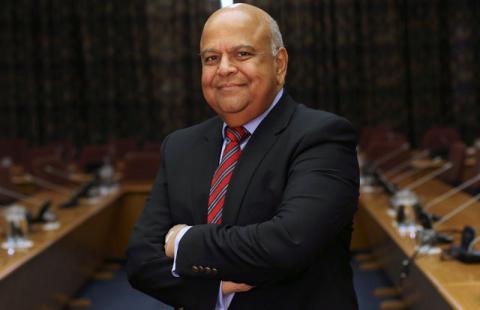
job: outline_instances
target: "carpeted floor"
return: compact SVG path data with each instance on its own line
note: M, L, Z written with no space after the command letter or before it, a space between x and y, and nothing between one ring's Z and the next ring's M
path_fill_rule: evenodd
M93 280L86 284L77 294L76 298L88 298L91 302L91 306L83 309L94 310L155 310L174 309L146 295L131 288L127 280L125 270L122 268L115 272L112 279L104 280ZM359 303L360 310L379 309L380 303L383 300L378 298L373 295L374 289L380 287L386 287L391 285L384 272L380 270L366 271L359 268L359 264L354 258L351 263L354 270L354 281ZM70 308L67 310L72 310L75 308Z
M78 293L76 298L88 298L91 302L91 306L83 309L94 310L159 310L174 309L171 307L166 305L155 299L132 288L128 282L125 270L122 268L115 272L113 278L109 280L93 280L86 284ZM79 308L72 307L67 310L79 310Z

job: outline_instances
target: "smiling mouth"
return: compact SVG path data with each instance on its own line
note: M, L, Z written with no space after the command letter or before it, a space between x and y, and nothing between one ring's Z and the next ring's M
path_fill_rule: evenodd
M219 87L218 85L218 89L223 90L232 90L245 86L245 84L240 84L229 83L225 84L221 84Z

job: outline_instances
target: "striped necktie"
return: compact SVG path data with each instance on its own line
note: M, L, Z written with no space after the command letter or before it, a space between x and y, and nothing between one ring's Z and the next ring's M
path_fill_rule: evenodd
M215 172L211 183L211 187L209 195L208 208L208 223L217 224L221 224L222 220L222 214L225 197L229 183L238 160L241 154L241 150L240 145L243 140L249 136L249 132L245 128L241 127L231 128L226 126L226 141L227 143L223 151L222 157L218 166Z

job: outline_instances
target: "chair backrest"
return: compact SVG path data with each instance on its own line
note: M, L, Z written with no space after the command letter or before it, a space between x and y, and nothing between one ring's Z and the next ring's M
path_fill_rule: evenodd
M436 126L428 129L423 135L422 139L421 148L431 151L429 152L434 156L439 155L447 158L450 147L454 142L461 141L461 139L457 129L452 127L440 127Z
M460 184L462 180L465 167L466 147L464 143L457 141L452 144L449 148L449 155L448 159L452 166L443 176L444 181L454 186Z
M60 156L60 158L64 160L66 162L73 162L75 157L76 157L77 153L76 147L70 142L65 140L61 141L58 141L54 142L57 152L59 152Z
M87 145L82 148L78 162L80 168L87 172L92 172L101 166L102 166L106 159L107 160L114 161L114 156L113 151L110 145L98 145L95 144L91 145Z
M132 139L115 139L117 140L113 140L110 144L115 154L116 159L123 159L127 153L136 151L138 150L136 141Z
M161 143L148 141L149 142L145 142L143 146L143 151L155 152L158 154L160 153L161 147Z
M152 181L154 180L160 166L160 154L156 152L139 151L137 152L132 152L128 153L125 157L123 175L123 181L128 182Z
M31 173L36 177L46 180L54 184L60 185L71 186L76 185L68 179L68 171L67 167L64 163L59 157L55 156L49 156L47 157L40 157L33 160Z
M50 157L61 158L61 150L60 146L52 144L47 145L35 147L30 148L25 154L22 165L27 172L32 172L35 159L40 158Z
M0 185L1 189L4 189L8 191L12 191L16 192L16 188L14 184L12 183L11 178L10 167L7 167L0 165ZM0 190L0 205L7 205L12 203L17 200L13 197L4 193Z
M410 157L410 153L408 148L404 148L404 146L407 142L406 138L400 134L389 134L388 138L385 136L369 143L367 149L364 150L368 161L382 161L377 165L384 171L389 169L406 160Z
M397 135L392 128L380 126L375 127L366 127L361 129L359 140L359 147L361 151L366 151L371 143L376 143L383 140L390 140L394 139Z
M0 139L0 158L7 157L11 159L13 163L20 164L23 162L24 157L27 146L26 140L18 139Z
M476 147L475 150L475 163L473 168L473 172L472 176L479 175L480 173L480 147ZM468 188L468 192L469 192L473 195L480 193L480 181L476 182Z

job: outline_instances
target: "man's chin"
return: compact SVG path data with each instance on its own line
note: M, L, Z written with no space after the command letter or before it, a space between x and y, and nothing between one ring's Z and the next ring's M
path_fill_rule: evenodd
M246 108L248 104L246 102L232 101L222 101L224 102L219 102L218 108L225 114L231 114L238 113L242 111Z

